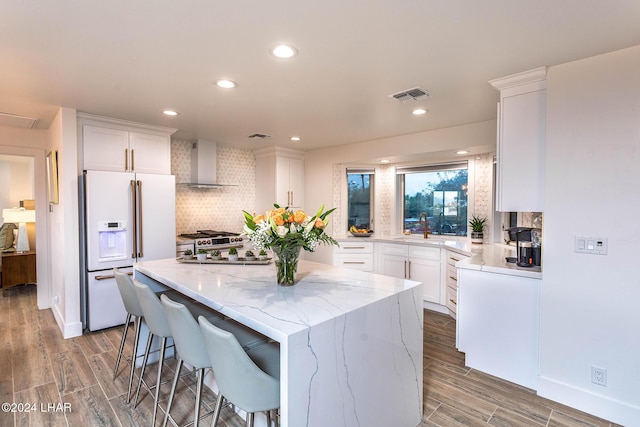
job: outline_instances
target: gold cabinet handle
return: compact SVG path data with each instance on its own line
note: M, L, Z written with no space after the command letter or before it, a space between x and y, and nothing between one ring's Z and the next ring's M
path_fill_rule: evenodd
M131 149L131 171L133 171L135 170L134 161L134 149Z
M358 265L362 265L366 263L363 261L343 261L343 264Z
M406 280L407 276L407 260L405 260L404 263L404 277Z
M113 279L116 277L113 275L99 275L94 277L96 281L97 280L99 281L102 280ZM126 274L130 276L133 276L133 272L127 272Z
M455 281L457 281L457 278L453 276L449 276L449 278Z
M136 202L136 184L134 180L130 180L131 192L131 205L132 231L131 236L132 234L132 259L136 259L137 249L137 233Z
M128 149L125 148L125 171L128 171Z
M451 299L448 300L455 305L457 305L457 302L455 300Z
M143 227L142 204L142 190L141 188L142 184L139 179L137 182L137 199L138 197L137 212L139 221L138 234L139 246L139 250L138 257L141 258L143 257ZM133 149L132 152L133 155Z
M408 268L409 266L408 270L409 274L408 275L408 279L411 279L411 262L409 259L408 264Z
M365 249L365 247L359 246L358 247L352 246L344 246L343 249Z

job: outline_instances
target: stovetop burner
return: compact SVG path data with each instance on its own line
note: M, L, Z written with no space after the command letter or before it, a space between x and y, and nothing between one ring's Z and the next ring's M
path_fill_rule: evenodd
M201 233L210 237L221 237L232 236L236 236L239 234L238 233L210 230L197 230L198 233Z
M201 239L215 237L225 237L238 236L239 234L237 233L221 231L209 230L197 230L197 233L186 233L180 234L180 238L181 237L192 239Z

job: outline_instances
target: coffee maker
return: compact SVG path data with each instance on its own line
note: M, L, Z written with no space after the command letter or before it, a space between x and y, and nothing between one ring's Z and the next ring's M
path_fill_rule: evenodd
M515 238L516 248L516 256L515 260L509 259L507 260L512 262L515 261L516 265L520 267L526 267L541 266L541 236L542 230L537 228L523 227L514 227L506 230L509 234L510 240Z

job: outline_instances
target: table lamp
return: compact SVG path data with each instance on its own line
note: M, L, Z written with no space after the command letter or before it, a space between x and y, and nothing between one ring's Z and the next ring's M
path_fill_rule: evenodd
M18 223L18 233L16 247L16 252L28 252L30 249L28 241L28 237L26 227L26 222L35 222L36 220L35 210L26 210L23 208L12 208L8 209L3 209L2 213L4 222L7 223Z

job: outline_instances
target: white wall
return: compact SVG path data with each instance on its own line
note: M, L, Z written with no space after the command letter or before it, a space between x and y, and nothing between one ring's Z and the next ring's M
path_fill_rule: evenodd
M640 426L640 279L637 254L640 237L640 222L637 214L640 208L640 46L549 68L547 76L547 127L544 230L544 273L541 300L541 337L539 394L627 426ZM575 235L608 237L609 252L607 256L577 254L573 252ZM607 369L607 387L593 385L590 377L592 364Z
M77 163L78 153L76 109L61 108L49 129L49 137L52 149L58 150L59 204L51 205L50 220L49 251L51 255L51 293L53 313L65 338L82 335L82 325L80 313L79 252L78 176Z
M495 152L496 138L496 120L488 121L400 136L310 151L305 154L305 209L309 212L313 212L323 204L328 208L336 206L335 194L341 192L334 188L341 183L339 169L333 165L343 164L354 166L370 165L379 166L379 160L384 158L392 160L392 164L403 163L415 163L425 160L430 162L462 159L454 153L459 149L472 149L471 154ZM392 232L393 228L389 222L394 201L389 199L393 184L386 175L376 178L376 207L375 230ZM304 258L319 262L331 263L331 248L321 246L314 254L304 252ZM338 209L332 216L341 215Z

